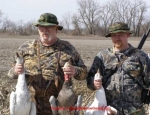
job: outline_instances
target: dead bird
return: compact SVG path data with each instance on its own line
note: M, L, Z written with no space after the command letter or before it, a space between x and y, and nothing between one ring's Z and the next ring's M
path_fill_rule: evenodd
M57 99L53 96L50 97L49 101L52 109L53 115L79 115L79 110L76 109L79 108L81 106L82 100L82 96L80 95L78 96L77 103L76 102L76 97L73 91L72 86L71 76L65 75L64 76L64 82L62 88L59 93ZM65 63L64 68L71 65L71 62L69 61Z
M10 97L10 115L36 115L36 107L34 103L35 102L31 102L30 97L30 92L29 92L25 77L25 71L22 71L24 72L18 75L18 79L16 87L16 91L11 92ZM23 57L22 57L17 53L15 54L17 55L16 62L18 64L23 64Z
M94 100L88 107L85 113L85 115L106 115L110 113L114 113L112 114L115 115L117 114L117 110L114 108L110 106L107 106L107 102L104 88L103 87L102 85L101 88L96 91L96 94ZM99 70L98 70L94 77L94 80L101 80L102 82L102 77Z

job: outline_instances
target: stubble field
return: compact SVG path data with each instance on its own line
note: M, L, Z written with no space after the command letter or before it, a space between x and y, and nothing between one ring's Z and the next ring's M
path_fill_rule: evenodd
M15 87L17 80L8 78L7 75L7 73L11 66L11 62L13 59L15 52L20 45L26 41L34 39L38 38L36 37L38 36L26 37L8 37L0 36L0 115L9 115L9 98L11 91L12 91L16 88ZM66 40L73 44L81 56L86 66L89 68L96 54L100 51L108 47L111 47L112 45L110 38L106 38L97 36L81 37L66 36L62 35L64 36L57 36L61 39ZM77 81L75 87L75 89L79 91L78 94L81 94L85 96L86 97L90 97L90 94L85 94L86 82L84 81ZM150 53L150 38L148 38L143 47L142 50L146 52L146 53ZM129 42L134 46L137 47L138 43L139 43L141 38L129 38ZM85 101L86 101L86 99L82 100Z

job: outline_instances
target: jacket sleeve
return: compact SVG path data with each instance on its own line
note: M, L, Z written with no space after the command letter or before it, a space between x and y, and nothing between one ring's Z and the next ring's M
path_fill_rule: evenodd
M9 78L12 78L17 79L18 77L18 75L14 72L14 68L16 63L15 58L14 58L12 62L10 70L9 70L7 75L8 75Z
M144 76L144 81L145 81L147 87L150 87L150 58L147 56L147 54L145 54L145 56L143 56L140 59L141 62L142 62L142 68L143 68L143 76ZM144 55L144 54L143 54Z
M16 73L15 75L14 68L13 66L9 71L7 75L8 75L9 78L12 78L17 79L18 77L18 75Z
M85 80L87 75L87 68L82 59L80 55L73 45L69 42L67 41L65 41L65 46L64 44L65 47L61 49L63 49L65 53L69 55L69 58L71 58L73 66L74 66L76 71L74 77L75 79L80 80Z
M96 56L94 59L93 63L89 71L86 79L87 83L87 86L89 89L96 90L94 86L94 77L98 69L99 69L102 76L103 76L103 71L102 67L103 69L102 64L102 59L101 61L100 57Z
M73 59L73 64L75 67L76 72L75 73L74 78L78 80L82 80L86 79L87 73L87 68L84 63L79 54L78 53L77 51L75 54L76 55L72 57ZM75 58L74 59L74 57L75 57Z
M14 58L12 62L10 70L9 70L7 75L10 79L11 78L17 79L18 77L18 76L14 71L15 66L16 62L16 57L17 57L15 53ZM17 52L18 53L21 55L23 55L22 52L22 50L20 49L18 49Z
M87 67L83 64L76 66L75 67L76 72L74 78L78 80L82 80L86 79L87 71Z

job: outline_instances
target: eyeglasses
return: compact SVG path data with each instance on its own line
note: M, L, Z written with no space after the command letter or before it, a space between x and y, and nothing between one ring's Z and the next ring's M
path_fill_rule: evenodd
M121 38L127 35L129 33L122 32L118 32L120 33L115 33L111 34L112 39L113 38L117 38L115 37L119 38L117 37Z
M47 30L51 30L56 26L38 26L39 30L42 31L45 29Z

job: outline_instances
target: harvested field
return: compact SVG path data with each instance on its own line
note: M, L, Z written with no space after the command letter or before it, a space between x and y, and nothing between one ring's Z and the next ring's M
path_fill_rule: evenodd
M9 115L9 96L12 90L14 90L16 84L16 80L15 79L11 79L7 77L7 73L11 66L11 61L13 60L13 56L17 48L23 43L28 40L31 40L37 38L37 36L27 37L4 37L0 36L0 78L0 115ZM96 54L100 51L108 47L111 47L112 45L111 40L108 38L100 37L96 36L84 37L78 37L66 36L62 35L64 36L59 36L59 38L66 40L73 44L78 51L82 58L86 66L89 68ZM86 86L86 82L84 81L75 81L76 85L75 84L74 88L77 89L77 94L81 94L85 96L83 97L91 97L89 96L94 94L90 94L85 91ZM150 41L150 37L145 43L142 49L143 50L147 53L150 53ZM130 38L129 41L132 45L136 47L138 44L140 40L140 38ZM86 101L86 99L83 100Z

